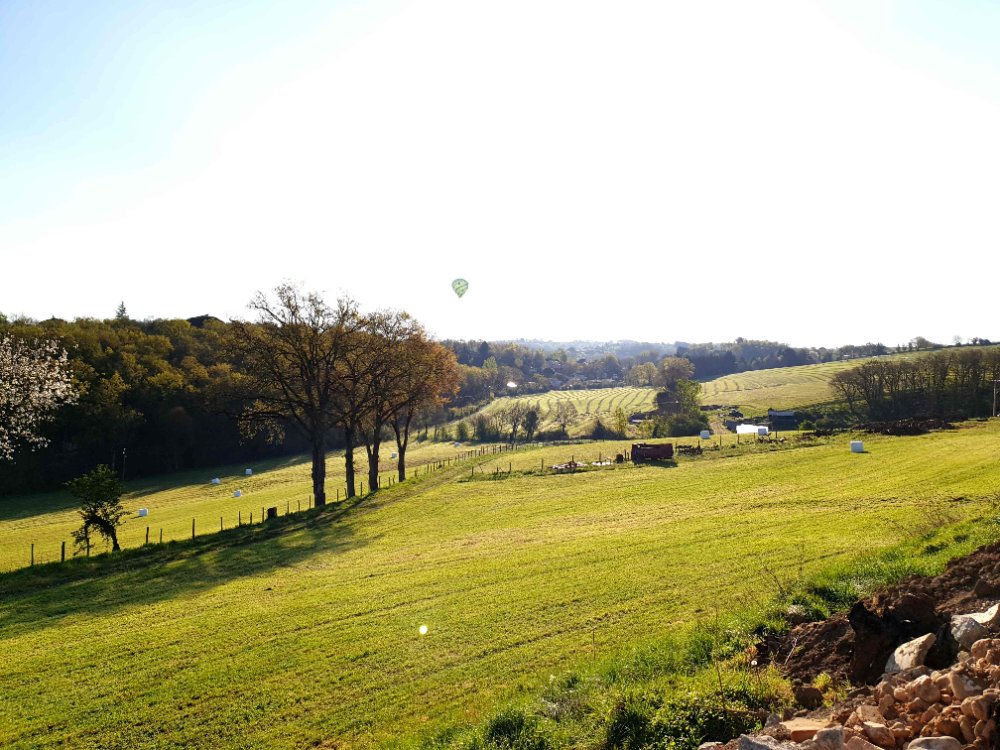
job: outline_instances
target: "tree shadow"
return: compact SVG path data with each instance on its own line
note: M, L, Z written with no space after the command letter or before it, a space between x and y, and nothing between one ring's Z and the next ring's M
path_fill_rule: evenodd
M75 558L65 563L51 563L0 574L0 641L57 625L61 618L68 615L107 614L138 605L145 605L187 594L205 591L233 580L264 574L299 562L317 553L346 552L367 544L355 536L352 525L343 520L365 500L358 500L281 517L259 525L239 527L187 541L148 546L86 558Z

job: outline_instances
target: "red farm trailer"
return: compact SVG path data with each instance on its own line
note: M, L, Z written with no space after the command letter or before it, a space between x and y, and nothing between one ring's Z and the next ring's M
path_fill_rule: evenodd
M639 443L631 445L631 460L634 462L639 462L651 460L657 460L672 459L674 455L674 450L673 445L669 443L661 444L651 444Z

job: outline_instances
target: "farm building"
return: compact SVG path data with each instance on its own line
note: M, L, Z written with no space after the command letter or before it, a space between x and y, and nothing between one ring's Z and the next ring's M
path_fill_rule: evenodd
M793 430L798 428L798 418L795 411L788 410L782 411L772 409L768 409L768 419L769 425L772 430Z
M631 458L633 462L639 462L649 460L657 460L672 459L674 452L673 445L668 443L655 445L643 443L640 443L631 445Z

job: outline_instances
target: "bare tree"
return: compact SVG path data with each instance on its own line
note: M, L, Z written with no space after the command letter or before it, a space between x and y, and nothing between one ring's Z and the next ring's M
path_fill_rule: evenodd
M75 403L78 398L66 352L54 341L24 341L3 335L0 339L0 460L12 460L16 449L23 445L33 448L46 446L48 441L41 433L41 426L54 418L56 410L62 406Z
M552 419L559 425L561 431L564 435L568 435L568 425L577 418L578 411L575 405L567 399L558 400L551 414Z
M330 308L318 293L303 293L296 285L284 284L276 287L274 300L259 292L248 306L259 315L256 323L233 321L231 343L238 369L233 381L244 399L241 426L246 434L253 435L264 430L271 439L281 439L286 424L303 436L311 445L313 494L317 505L325 504L326 453L325 442L327 434L342 414L340 396L345 361L360 347L359 332L362 326L355 302L348 298L339 299L335 308Z

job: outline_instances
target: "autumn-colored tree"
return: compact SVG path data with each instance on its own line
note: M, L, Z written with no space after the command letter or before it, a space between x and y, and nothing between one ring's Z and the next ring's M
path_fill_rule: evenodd
M406 377L400 391L407 396L396 407L390 421L396 440L398 457L397 462L398 479L402 481L406 480L406 465L405 460L411 426L417 416L439 408L457 393L459 384L459 367L453 352L439 344L429 340L422 335L409 338L403 350Z
M27 341L3 335L0 339L0 460L12 460L16 449L21 446L42 447L48 442L41 432L42 425L52 420L57 409L64 405L75 403L78 397L66 353L56 342L43 340Z
M370 381L367 391L370 395L368 407L361 420L360 429L365 445L369 469L368 473L369 485L372 489L378 489L380 448L384 433L398 409L402 408L411 399L411 342L426 337L423 329L407 313L399 311L384 311L368 316L367 327L370 334L370 343L365 352L371 361L366 373Z

